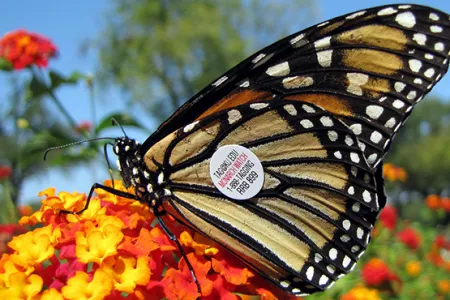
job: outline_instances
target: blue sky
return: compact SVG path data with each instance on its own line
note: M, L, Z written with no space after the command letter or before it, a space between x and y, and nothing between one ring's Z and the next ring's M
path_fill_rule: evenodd
M0 20L0 35L12 30L23 28L50 37L60 50L60 57L52 61L51 67L67 75L75 70L85 73L92 73L96 70L97 64L95 53L80 55L80 46L82 42L98 37L98 33L103 28L105 13L110 7L107 0L97 0L61 1L57 0L35 1L16 0L2 2L2 16ZM52 186L56 187L58 191L83 191L88 192L93 182L100 182L109 177L102 164L95 164L88 166L82 166L68 172L58 171L52 171L44 175L31 179L25 184L21 198L23 202L37 199L37 194L40 190ZM316 4L316 15L305 25L311 25L350 12L374 6L395 3L404 3L404 1L383 1L369 0L361 1L318 0ZM58 95L68 107L77 121L81 121L90 119L88 107L88 89L81 83L79 86L65 88L59 91ZM138 108L133 111L126 107L121 94L113 90L97 94L97 111L100 118L114 111L126 111L134 115ZM450 76L446 76L434 90L434 94L444 99L450 99ZM427 1L408 1L412 3L426 5L450 12L450 1L436 0ZM135 133L141 141L151 133L152 122L148 121L143 123L149 126L149 133L129 132L130 137ZM0 110L6 95L5 88L0 88ZM4 74L0 73L0 86L5 87L7 78ZM121 135L118 131L110 135ZM298 30L303 28L304 22ZM267 41L268 44L274 41Z

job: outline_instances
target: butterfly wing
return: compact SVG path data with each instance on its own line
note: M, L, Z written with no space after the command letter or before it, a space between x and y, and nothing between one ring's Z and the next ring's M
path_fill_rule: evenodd
M392 139L413 108L447 71L450 46L450 20L446 13L427 7L415 5L392 5L368 9L342 16L309 28L279 41L256 53L216 80L186 103L149 138L143 147L145 151L152 145L180 127L218 111L248 102L283 98L310 102L332 113L350 127L358 137L359 143L370 166L375 167L385 155Z
M350 271L367 246L375 219L386 200L378 198L381 174L376 175L367 163L352 131L330 113L318 107L305 102L277 99L277 101L256 102L221 111L181 128L160 141L146 153L145 160L152 163L149 169L160 173L157 178L164 178L167 197L163 207L180 221L209 236L235 253L255 270L289 292L297 294L319 291L329 287L336 279ZM209 167L212 155L219 147L236 144L241 145L252 151L261 161L264 171L264 184L262 189L254 198L243 201L230 200L216 189L210 176Z

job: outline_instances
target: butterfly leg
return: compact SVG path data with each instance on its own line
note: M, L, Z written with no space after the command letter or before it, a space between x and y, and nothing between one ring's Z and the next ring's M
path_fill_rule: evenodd
M85 211L88 207L91 199L96 188L101 189L106 191L117 196L136 200L140 200L139 199L136 195L122 191L97 183L96 183L94 184L93 184L88 195L86 203L84 207L84 208L77 212L65 210L61 210L60 213L67 214L80 214Z
M158 211L155 207L154 209L154 214L156 217L163 230L169 238L171 240L175 242L177 246L189 269L192 277L197 287L198 292L201 294L201 288L192 266L190 262L187 257L185 252L177 238L170 230L167 226L161 216L165 214L165 211Z

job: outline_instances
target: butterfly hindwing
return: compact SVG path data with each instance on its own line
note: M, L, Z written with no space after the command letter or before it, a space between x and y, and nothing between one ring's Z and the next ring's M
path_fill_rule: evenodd
M391 5L368 9L342 16L309 28L279 41L256 53L219 78L180 108L169 120L164 123L146 144L150 145L180 127L221 110L258 100L287 99L310 102L332 113L350 127L358 137L360 146L371 167L375 167L384 156L393 137L407 118L412 109L446 72L448 67L448 53L450 49L450 17L444 12L418 5Z
M166 189L170 195L164 207L179 220L206 234L238 255L262 275L268 278L284 289L297 294L314 292L330 286L340 275L348 273L367 246L375 217L381 209L377 194L378 179L367 163L352 131L329 113L310 103L278 99L277 101L264 101L241 105L218 113L185 126L159 142L147 152L145 159L161 166L162 173L167 183ZM210 177L209 166L212 154L222 146L238 144L250 149L260 160L264 169L264 186L255 198L243 201L231 200L217 190Z

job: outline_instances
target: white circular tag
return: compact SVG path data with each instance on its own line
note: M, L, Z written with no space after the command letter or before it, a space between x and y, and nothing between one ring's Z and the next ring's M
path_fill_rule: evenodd
M215 186L225 195L236 200L246 200L255 196L262 188L264 181L264 173L262 165L260 161L256 155L248 149L239 145L226 145L218 149L213 155L210 162L210 176Z

